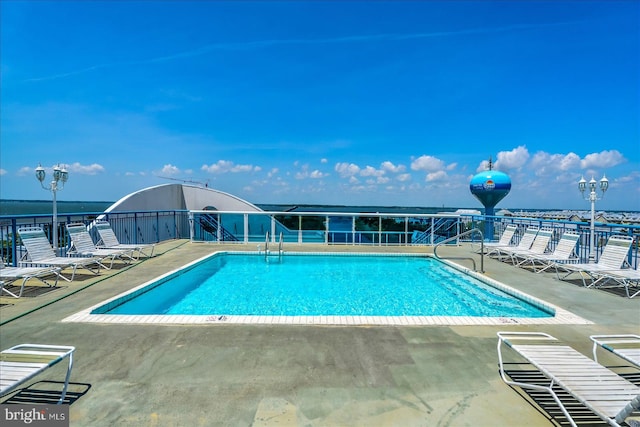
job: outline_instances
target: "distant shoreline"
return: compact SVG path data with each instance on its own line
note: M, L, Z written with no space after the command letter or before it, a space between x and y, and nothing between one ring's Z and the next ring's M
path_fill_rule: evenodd
M291 212L291 213L300 212L323 211L365 213L411 213L428 214L444 212L454 212L459 209L471 209L483 212L484 208L476 206L472 207L449 207L443 206L439 207L401 206L387 206L371 205L367 206L306 204L277 204L255 203L253 204L266 211ZM52 214L52 200L31 200L1 199L0 204L0 215L27 215ZM58 213L102 213L115 202L107 201L57 201ZM588 212L588 209L511 209L498 207L495 211L508 210L514 214L521 212L581 212ZM626 211L601 210L597 211L612 214L640 214L640 211Z

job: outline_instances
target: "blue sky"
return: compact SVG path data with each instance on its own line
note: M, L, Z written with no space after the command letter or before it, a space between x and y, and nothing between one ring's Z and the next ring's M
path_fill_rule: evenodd
M577 189L577 180L606 174L611 186L597 210L640 210L640 3L636 1L463 1L351 2L331 1L112 1L1 1L0 199L50 199L35 179L34 170L40 162L48 171L58 162L70 170L69 181L57 199L114 201L141 188L183 180L200 182L255 203L482 207L469 191L469 181L492 157L495 168L510 175L513 190L497 207L589 209Z

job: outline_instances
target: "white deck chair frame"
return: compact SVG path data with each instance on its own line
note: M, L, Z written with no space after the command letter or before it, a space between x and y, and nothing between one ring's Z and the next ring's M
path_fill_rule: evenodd
M530 255L519 264L520 267L532 266L534 273L541 273L558 264L577 262L578 258L576 252L577 243L580 237L578 234L568 232L564 232L555 249L552 253L548 254Z
M517 245L509 247L497 247L492 256L493 257L501 261L508 258L510 259L509 251L519 251L530 250L531 247L539 231L539 227L531 226L526 229Z
M512 264L519 266L531 256L537 256L546 253L549 244L553 235L553 230L549 229L540 229L537 233L529 249L522 249L518 248L508 249L503 249L504 254L508 256Z
M97 257L102 267L109 270L113 267L113 263L116 259L120 259L127 263L133 260L133 249L117 249L97 248L83 223L75 223L65 225L71 241L71 246L68 253L82 256ZM109 259L109 265L108 267L102 262Z
M597 288L624 288L626 293L627 297L631 299L640 294L640 271L632 268L623 268L625 269L611 270L606 270L594 273L598 277L597 281ZM630 288L634 286L639 287L633 294Z
M98 232L100 239L97 246L109 249L125 249L132 250L139 255L137 255L136 260L141 256L148 257L152 257L156 245L152 243L148 244L126 244L120 243L111 226L108 221L97 221L94 226ZM146 250L150 248L150 252L147 256Z
M0 296L3 292L15 298L20 298L23 294L26 282L30 279L35 278L49 287L56 287L60 276L61 267L17 267L5 266L4 262L0 259L0 278L3 282L0 286ZM17 294L6 289L6 286L22 279L19 293ZM52 275L55 277L55 281L53 285L44 279L44 277Z
M56 404L62 404L65 398L73 365L73 353L76 347L70 346L42 345L41 344L20 344L0 352L0 396L3 396L15 390L32 378L65 359L68 358L68 365L61 396Z
M59 267L63 269L68 267L72 268L72 274L69 279L60 272L58 276L68 282L73 281L78 268L84 268L96 275L99 274L101 265L98 259L91 257L60 257L56 255L42 228L38 227L25 227L18 229L18 234L27 251L28 259L19 261L19 265L27 267L32 266L40 266ZM96 269L90 266L96 264Z
M495 252L498 248L503 247L510 247L511 243L516 232L518 227L512 224L507 225L500 238L498 242L488 242L483 244L484 249L487 256Z
M640 388L614 372L585 356L569 346L563 345L555 338L545 333L535 332L498 332L498 347L499 369L502 380L507 384L546 392L550 394L572 427L578 426L553 388L557 386L563 389L600 418L612 426L620 427L627 417L640 408ZM505 373L502 349L506 345L539 370L549 381L548 386L521 382L510 380Z
M597 285L599 281L605 279L607 271L613 271L621 269L627 262L627 256L634 240L631 236L618 236L614 235L610 236L597 263L554 264L557 279L563 280L576 273L580 275L584 287L593 287ZM587 285L585 278L590 277L591 284ZM565 272L564 276L560 277L560 271Z
M628 334L618 334L616 335L593 335L589 337L593 342L593 358L597 363L597 349L600 348L610 352L639 368L640 368L640 335Z

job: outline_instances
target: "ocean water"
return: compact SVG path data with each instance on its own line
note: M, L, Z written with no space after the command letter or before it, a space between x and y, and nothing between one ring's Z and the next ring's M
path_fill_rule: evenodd
M25 215L48 214L52 214L52 200L0 200L0 215ZM106 201L57 201L57 207L58 213L101 213L114 203Z

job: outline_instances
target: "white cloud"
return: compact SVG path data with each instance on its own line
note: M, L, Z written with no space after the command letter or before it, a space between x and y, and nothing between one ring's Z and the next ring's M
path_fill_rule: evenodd
M638 171L633 171L628 175L617 178L616 181L619 182L623 183L632 182L638 180L640 180L640 172Z
M400 174L396 176L396 178L398 181L405 182L410 180L411 179L411 175L407 173L403 173L405 174Z
M328 159L324 158L323 158L319 161L323 164L324 164L328 163Z
M595 168L603 168L612 167L622 163L626 160L619 151L615 150L606 150L599 153L595 153L589 154L582 160L581 165L582 169Z
M435 157L426 155L423 155L413 160L411 164L411 169L416 171L420 170L429 172L433 172L441 170L445 168L445 163L441 160Z
M340 176L344 178L353 176L357 174L360 170L358 166L352 163L341 162L336 164L334 168L336 172L338 172Z
M515 170L519 169L526 164L529 159L529 150L523 145L520 146L510 151L500 151L498 154L498 158L495 163L495 169L503 171Z
M320 179L328 175L318 170L314 170L310 172L307 169L306 164L302 171L296 173L295 176L296 179L306 179L304 178Z
M328 174L326 174L318 170L313 170L309 175L310 178L317 179L322 178L326 176L328 176Z
M537 152L533 157L531 161L531 165L534 169L535 175L540 176L556 173L564 172L577 169L580 165L580 159L578 155L572 152L565 155L563 154L551 154L544 152Z
M520 146L510 151L502 151L498 153L496 162L495 163L495 169L502 171L516 170L520 168L525 165L530 156L528 151L525 146Z
M404 172L407 168L403 165L394 165L392 162L388 161L384 161L381 165L381 169L385 171L393 173L397 173Z
M0 176L4 175L8 173L7 170L3 169L0 169Z
M363 176L371 176L378 177L383 176L385 172L382 170L375 169L374 167L370 166L366 166L365 168L361 170L360 175Z
M248 172L257 172L263 169L259 166L247 165L236 165L234 162L226 160L220 160L216 163L209 165L204 164L201 168L201 170L211 173L217 174L231 172L231 173Z
M30 167L26 166L25 167L21 167L18 172L18 175L21 176L27 175L33 173L34 171L34 169Z
M167 164L162 167L160 174L172 176L180 173L180 169L175 166L170 164Z
M69 172L77 173L87 175L95 175L105 171L105 168L101 165L94 163L90 165L82 165L78 161L66 167Z
M427 182L432 182L441 181L447 178L448 174L444 171L438 171L436 172L428 173L425 179Z

